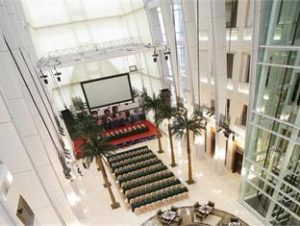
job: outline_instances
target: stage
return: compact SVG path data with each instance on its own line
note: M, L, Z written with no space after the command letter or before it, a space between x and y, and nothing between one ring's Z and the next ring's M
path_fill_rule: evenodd
M144 120L128 124L124 126L113 129L107 130L105 130L104 134L108 139L110 144L111 144L116 148L124 147L156 138L157 134L161 135L160 134L157 128L154 124L147 120ZM73 142L75 153L76 158L78 159L82 157L82 154L80 146L85 142L82 138L77 138L73 140ZM120 136L121 132L122 131L130 131L130 133L127 137L126 135ZM112 139L112 135L111 134L117 135L121 138L116 139ZM133 128L135 127L137 131L138 132L134 132ZM141 127L140 131L137 127ZM148 129L143 129L143 128L147 128Z

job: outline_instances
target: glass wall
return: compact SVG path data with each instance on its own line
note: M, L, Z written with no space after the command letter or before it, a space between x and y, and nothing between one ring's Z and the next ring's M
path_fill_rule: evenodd
M189 99L190 89L187 76L186 50L185 39L185 34L183 12L181 2L180 0L174 0L174 9L175 27L177 46L177 51L178 57L180 84L181 92L183 100L185 105L187 104Z
M260 33L261 43L258 55L258 61L256 66L255 87L253 95L253 103L250 114L246 150L242 173L243 177L240 196L242 203L256 214L266 225L300 225L300 141L299 137L300 125L300 50L299 46L300 6L300 1L269 1L264 5L271 11L264 14L265 20Z

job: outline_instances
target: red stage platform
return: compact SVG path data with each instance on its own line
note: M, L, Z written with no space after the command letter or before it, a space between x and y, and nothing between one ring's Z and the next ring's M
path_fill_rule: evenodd
M105 134L111 133L115 133L115 132L120 130L120 129L124 130L128 130L129 128L135 126L142 125L144 124L148 129L148 131L141 133L125 137L118 139L112 140L110 143L116 147L116 148L128 146L137 143L145 141L151 139L155 138L158 132L157 128L154 124L147 120L142 120L144 121L139 121L132 124L129 124L125 126L105 131ZM84 143L84 139L78 138L74 140L73 139L75 154L77 158L81 158L81 151L80 146Z

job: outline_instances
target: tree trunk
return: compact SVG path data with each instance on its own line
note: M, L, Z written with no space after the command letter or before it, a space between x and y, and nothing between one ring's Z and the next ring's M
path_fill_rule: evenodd
M120 207L120 205L116 200L113 193L109 182L107 176L104 165L103 166L102 157L100 156L97 157L98 161L99 167L101 170L103 178L105 182L105 184L109 184L109 186L106 186L109 192L109 193L112 203L111 205L112 209L115 209Z
M98 171L101 171L100 166L99 168L98 158L96 158L97 168Z
M96 161L98 170L102 172L102 174L104 181L104 187L108 187L111 186L111 185L108 179L106 171L104 165L100 156L98 157L96 157Z
M170 145L171 153L171 167L173 167L177 166L176 162L175 161L175 157L173 144L172 133L171 129L170 122L168 122L168 132Z
M191 155L190 144L189 131L188 129L186 134L187 142L187 149L188 165L188 180L186 181L188 185L195 183L195 182L192 177L192 168Z
M161 136L160 132L159 127L160 126L156 125L157 129L157 135L159 150L158 151L159 155L160 153L164 153L163 148L162 150Z

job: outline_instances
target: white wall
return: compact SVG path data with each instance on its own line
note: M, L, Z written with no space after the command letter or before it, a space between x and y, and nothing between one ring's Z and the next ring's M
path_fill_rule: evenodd
M35 225L69 225L72 223L78 223L81 216L75 216L67 200L66 194L73 192L70 182L65 179L62 171L62 167L58 159L55 145L61 149L56 131L56 126L51 123L53 116L48 104L42 104L46 100L33 67L36 58L25 21L20 2L16 1L2 2L0 4L0 66L1 70L0 77L0 158L4 163L13 176L13 181L6 200L2 199L0 200L4 208L10 213L11 217L16 225L21 225L20 221L15 217L19 194L23 196L35 214ZM2 34L6 37L22 73L33 96L30 95L10 54L4 42ZM32 72L34 77L32 78L20 56L19 48L22 50ZM49 133L53 136L53 143L50 138ZM33 99L36 101L37 107L34 104Z

